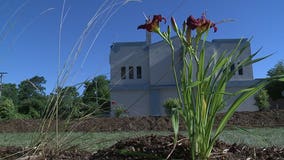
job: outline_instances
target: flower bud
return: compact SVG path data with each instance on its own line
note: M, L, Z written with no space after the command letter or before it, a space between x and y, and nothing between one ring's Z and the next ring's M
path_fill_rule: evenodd
M170 38L170 34L171 30L169 24L167 28L167 33Z
M174 18L175 17L171 17L171 21L172 27L175 32L178 32L178 27Z

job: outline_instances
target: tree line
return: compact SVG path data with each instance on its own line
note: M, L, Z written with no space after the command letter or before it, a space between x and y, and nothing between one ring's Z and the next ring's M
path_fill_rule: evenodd
M2 85L2 95L0 98L0 119L14 119L29 118L38 119L43 117L48 111L48 106L58 104L58 112L59 118L63 119L68 118L76 118L81 117L87 115L105 115L110 113L110 96L109 81L106 76L102 75L95 77L88 81L83 82L83 91L81 95L75 86L57 87L53 92L47 95L45 91L46 89L45 87L46 81L45 77L37 75L31 78L21 81L18 85L11 83L7 83Z
M46 114L48 105L55 105L57 102L59 118L65 119L66 118L78 118L87 115L95 116L102 115L108 115L110 112L110 94L109 81L106 76L100 75L88 81L83 82L83 91L81 95L79 94L78 90L75 86L57 87L52 94L46 95L44 86L46 82L45 78L42 76L35 76L29 79L23 81L18 85L10 83L3 84L2 89L2 95L0 98L0 119L28 118L32 118L36 119L41 118ZM269 99L273 100L282 99L284 91L284 82L278 81L274 81L268 85L264 91L257 95L257 105L261 107L269 107ZM280 61L266 73L268 77L278 76L284 74L284 61Z

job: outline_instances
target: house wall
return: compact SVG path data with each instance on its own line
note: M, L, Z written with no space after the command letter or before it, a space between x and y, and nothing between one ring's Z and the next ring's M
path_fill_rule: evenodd
M212 45L214 45L215 51L220 54L224 52L225 50L228 54L230 53L234 50L240 42L240 46L236 51L235 54L239 53L246 45L247 48L243 51L244 53L237 59L242 60L246 58L251 55L251 50L249 42L245 39L241 42L241 44L240 41L242 40L238 39L219 39L217 40L212 40ZM243 75L238 74L238 72L232 77L231 81L236 81L236 80L240 81L253 80L253 72L252 65L248 65L250 66L243 67ZM237 65L239 61L237 60L236 59L235 66Z
M172 56L170 52L170 49L166 43L162 41L152 44L148 41L145 42L114 43L111 48L110 60L111 70L111 99L124 107L128 110L130 116L145 116L150 115L154 116L165 115L165 111L163 105L165 101L169 98L177 96L172 70ZM208 61L212 54L216 52L220 54L224 52L224 51L231 52L240 40L238 39L229 39L224 40L221 39L210 42L206 42L206 61ZM236 74L232 79L228 87L228 91L236 91L240 89L248 87L253 78L253 71L251 65L243 68L243 75ZM177 38L173 38L173 43L176 49L175 58L176 69L178 74L182 65L180 52L181 50L179 42ZM254 111L259 109L254 104L254 98L252 97L242 104L238 110L239 111ZM133 65L136 70L136 66L142 66L142 79L136 79L136 71L134 71L135 74L134 79L129 79L128 74L128 67ZM249 42L243 42L240 46L248 45L248 48L244 50L244 55L238 58L243 59L250 55L251 51L250 50ZM126 79L121 79L121 67L126 66L127 73ZM227 100L227 104L231 104L235 98ZM235 65L237 65L238 61L237 59ZM116 106L112 106L113 109ZM228 108L224 108L224 111Z
M148 47L144 43L139 42L141 43L136 42L138 43L116 43L112 45L111 50L110 62L111 74L111 79L110 81L111 85L131 85L144 84L149 83L149 60ZM137 72L136 67L141 65L142 69L142 77L141 79L137 79L136 74ZM134 79L129 79L129 66L133 66L134 68ZM121 67L124 67L122 66L126 67L126 79L121 79Z
M117 103L114 105L112 105L112 111L111 115L113 116L115 111L115 109L117 106L124 107L128 112L127 114L132 116L136 116L149 115L150 111L149 105L150 106L149 98L149 94L148 90L114 90L112 91L111 92L111 99L115 101Z
M237 110L237 111L241 112L239 111L257 111L259 110L257 106L255 105L255 101L254 96L253 96L249 98L241 104ZM224 112L228 110L228 106L230 106L237 98L237 96L231 96L233 97L226 98L226 104L227 104L225 108L219 112ZM240 90L240 89L244 89L248 87L230 87L226 90L229 92L234 93Z
M166 43L162 41L151 45L150 47L149 56L149 68L152 68L148 71L150 71L150 84L153 85L162 85L175 84L175 81L173 76L172 63L172 53L170 52L170 48ZM181 61L180 54L177 53L181 51L178 49L175 54L175 64L178 71L181 66ZM177 43L177 39L174 40L174 45L178 48L180 48L179 44Z

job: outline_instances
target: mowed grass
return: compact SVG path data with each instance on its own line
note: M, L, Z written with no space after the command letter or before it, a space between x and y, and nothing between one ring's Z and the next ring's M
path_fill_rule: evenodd
M94 152L100 149L104 148L109 147L114 144L120 140L147 135L155 134L156 135L167 135L172 134L171 132L151 131L140 131L138 132L103 132L91 133L89 132L85 133L81 132L63 133L60 134L61 140L67 138L66 141L61 141L65 145L72 146L76 146L82 149ZM263 147L275 146L284 147L284 126L279 128L264 128L242 129L235 129L225 130L221 136L220 135L220 140L224 141L231 144L234 143L241 144L239 143L250 145L248 146ZM37 135L37 133L0 133L0 146L17 146L28 147ZM185 131L180 134L186 135ZM54 135L51 132L50 135Z

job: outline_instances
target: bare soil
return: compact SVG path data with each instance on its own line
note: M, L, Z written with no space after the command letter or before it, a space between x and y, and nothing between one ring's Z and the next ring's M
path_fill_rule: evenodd
M60 121L61 128L60 126L61 131L91 132L102 132L125 131L139 131L144 130L167 131L171 131L172 127L170 117L157 117L150 116L146 117L134 117L112 118L107 117L103 118L90 118L83 120L74 120L66 127L64 121ZM240 126L245 127L273 127L284 126L284 109L279 110L275 110L252 112L236 112L233 116L228 123L228 127ZM32 132L37 131L41 123L41 120L8 120L6 121L0 121L0 132ZM216 124L218 124L223 116L223 114L219 114L216 119ZM186 130L182 121L180 124L180 130ZM54 123L50 130L53 130L55 127Z
M170 154L173 148L173 136L162 136L150 135L152 136L147 136L125 140L119 142L111 147L107 149L101 150L90 158L93 160L110 160L114 159L121 160L137 160L144 159L142 160L164 159ZM211 160L221 160L225 159L232 160L246 159L267 160L269 159L274 160L280 160L284 159L284 149L275 147L263 148L252 148L242 144L238 145L237 144L229 145L222 142L218 141L215 145L212 153L210 157ZM171 155L169 159L181 159L188 160L192 159L190 152L190 148L188 148L190 142L184 136L179 136L179 140L177 145L174 151Z
M162 136L150 135L152 136L147 136L124 140L120 141L111 147L103 150L101 150L94 154L84 151L79 150L75 148L64 151L54 155L52 151L44 156L33 156L29 157L30 153L27 149L19 147L0 147L0 159L6 157L5 159L15 159L19 157L23 158L18 160L31 159L29 160L53 159L57 160L66 159L75 160L79 159L86 160L101 160L108 159L127 160L134 159L138 160L143 159L165 159L171 151L173 147L173 136ZM170 117L125 117L123 118L90 118L80 122L75 120L70 124L68 128L63 128L62 131L72 130L73 131L89 132L108 131L129 131L152 130L172 130L171 125ZM252 148L242 144L237 144L229 145L222 142L218 141L214 147L213 152L210 158L214 160L225 159L237 159L284 160L284 149L279 147L261 148ZM235 113L231 120L228 122L228 127L240 126L245 127L284 127L284 110L269 110L271 111L253 112L245 112ZM35 120L10 120L8 121L0 121L0 132L30 132L37 131L41 121ZM179 136L179 142L170 159L190 159L190 148L188 148L190 142L185 137ZM224 114L219 114L216 120L216 124L219 122L223 115ZM180 129L185 130L184 125L181 121Z

